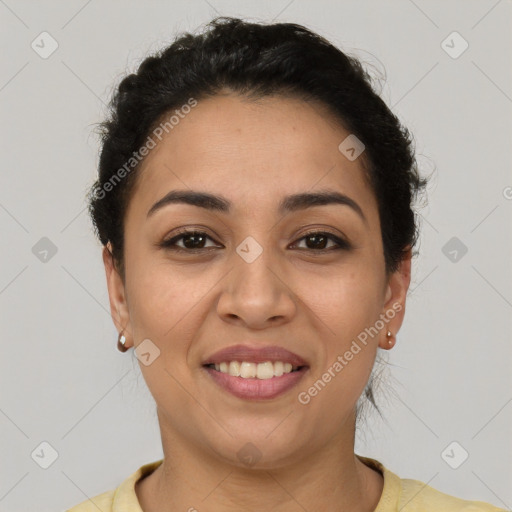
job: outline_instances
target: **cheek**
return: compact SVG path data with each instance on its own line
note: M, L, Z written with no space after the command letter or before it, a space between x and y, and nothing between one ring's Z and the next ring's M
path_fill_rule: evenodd
M178 266L171 266L168 261L158 259L146 251L134 249L126 258L127 278L127 287L132 328L137 340L147 338L154 339L160 347L165 342L167 351L168 346L175 346L179 339L183 339L182 330L186 321L186 317L194 311L194 307L201 301L208 289L208 283L193 277L192 273L186 272Z
M140 302L136 306L132 317L135 330L145 337L152 337L166 350L175 350L182 343L186 341L187 336L184 331L191 318L198 314L194 310L201 297L198 293L191 293L186 286L182 286L173 281L160 281L156 288L151 280L140 286L147 290L151 289L150 293L142 292L138 294Z
M211 309L211 292L226 270L218 265L213 265L206 260L202 263L192 259L173 257L162 249L155 249L152 245L153 241L140 237L141 242L137 243L137 237L131 234L130 239L126 238L126 271L130 321L136 344L147 338L154 342L160 351L159 362L163 368L168 368L185 378L190 349L198 335L198 331ZM141 369L148 375L154 370L150 367Z
M190 378L189 371L186 361L194 328L198 321L198 312L197 305L206 292L195 280L188 279L181 273L167 264L143 259L132 253L131 266L127 273L127 288L130 301L130 321L137 345L148 338L156 345L157 349L152 348L151 362L147 366L141 358L139 365L147 386L157 403L169 409L190 407L189 397L183 390L182 386L188 387Z
M303 295L309 306L324 322L326 328L330 328L331 334L333 338L343 342L352 336L357 335L359 331L375 323L382 307L381 290L382 285L380 275L376 269L363 265L356 264L341 268L337 271L330 272L327 276L315 278L315 286L311 286L311 279L305 279L302 286Z
M380 283L375 276L369 272L365 272L360 274L354 274L341 282L338 289L339 307L339 319L341 326L345 333L352 336L357 335L359 331L373 324L377 318L381 307L380 298Z
M322 378L323 374L330 390L324 394L324 399L328 402L332 400L336 401L340 391L351 396L355 400L365 386L373 366L379 338L375 329L371 329L376 323L381 312L382 303L380 295L380 277L377 271L364 266L355 265L350 268L332 275L313 290L309 288L308 305L321 320L319 341L323 348L318 367L313 369L316 378Z
M311 377L301 389L302 394L298 397L301 404L307 403L312 417L319 418L326 435L331 435L329 425L340 425L353 408L361 395L368 381L374 364L378 340L378 336L369 334L371 326L375 325L381 311L378 291L378 275L367 272L352 271L338 274L326 281L326 285L309 296L313 301L308 304L322 321L316 342L322 345L322 350L316 351L319 356L318 365L312 368Z

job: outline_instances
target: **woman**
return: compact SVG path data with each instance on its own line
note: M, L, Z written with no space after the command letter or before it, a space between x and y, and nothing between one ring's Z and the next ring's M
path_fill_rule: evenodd
M90 194L90 212L101 242L113 320L119 332L119 350L134 348L145 380L156 402L165 458L142 466L117 488L74 507L71 511L160 512L184 510L362 511L501 510L491 505L448 496L418 481L401 479L376 460L354 454L354 439L361 395L374 402L370 378L378 350L391 350L404 317L412 254L418 232L412 205L427 181L419 177L409 134L372 89L369 77L355 58L349 57L306 28L292 24L253 24L229 17L214 20L201 35L184 35L159 54L146 59L137 71L123 79L112 101L112 115L104 126L98 179Z

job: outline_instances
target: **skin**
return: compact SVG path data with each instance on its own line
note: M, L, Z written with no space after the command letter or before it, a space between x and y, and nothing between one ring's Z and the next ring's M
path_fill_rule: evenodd
M130 348L149 338L161 352L149 366L139 365L156 403L164 454L164 464L136 485L137 496L144 512L187 510L194 506L198 511L273 510L280 512L311 510L373 511L382 495L383 476L362 463L354 454L355 406L368 381L378 348L389 349L386 333L389 329L395 337L402 324L410 278L411 251L394 274L386 275L376 198L363 177L362 157L350 162L337 147L350 134L318 105L297 99L272 96L255 102L228 93L200 101L147 156L125 216L125 282L116 270L107 245L103 252L112 316L118 331L123 330ZM276 399L250 402L233 396L216 385L202 367L202 362L217 350L246 341L256 346L277 344L302 356L310 366L299 385ZM307 390L346 351L357 336L397 303L402 308L306 406L297 401L298 392ZM361 206L366 222L349 206L332 204L279 215L276 206L285 195L322 189L334 190L346 194ZM190 189L222 195L233 203L231 213L212 212L189 204L170 204L147 218L149 208L169 191ZM183 226L199 228L208 235L202 252L179 253L158 247L160 241L171 238ZM352 249L332 250L303 236L312 229L330 232L350 242ZM262 255L249 264L234 249L249 235L263 247ZM262 457L252 466L245 465L236 454L247 442L255 446Z

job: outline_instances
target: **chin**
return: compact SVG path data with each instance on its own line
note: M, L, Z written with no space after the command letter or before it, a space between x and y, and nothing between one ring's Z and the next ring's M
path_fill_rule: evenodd
M222 442L218 439L210 445L210 449L227 464L250 470L269 470L287 466L303 458L307 451L307 444L305 440L303 445L298 442L297 436L291 434L289 428L280 435L269 434L276 426L275 422L272 428L257 429L256 434L252 436L247 433L223 437ZM253 422L252 429L256 428Z

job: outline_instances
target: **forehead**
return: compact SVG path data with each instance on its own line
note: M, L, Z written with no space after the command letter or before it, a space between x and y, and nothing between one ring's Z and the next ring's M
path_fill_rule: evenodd
M172 188L200 190L229 196L235 207L246 207L256 199L259 205L277 202L284 195L329 188L357 198L357 202L366 204L366 208L376 209L374 196L364 176L363 157L350 161L337 147L350 134L321 104L280 96L266 97L256 101L238 96L227 94L201 100L168 131L146 157L139 171L139 176L129 208L148 208Z

